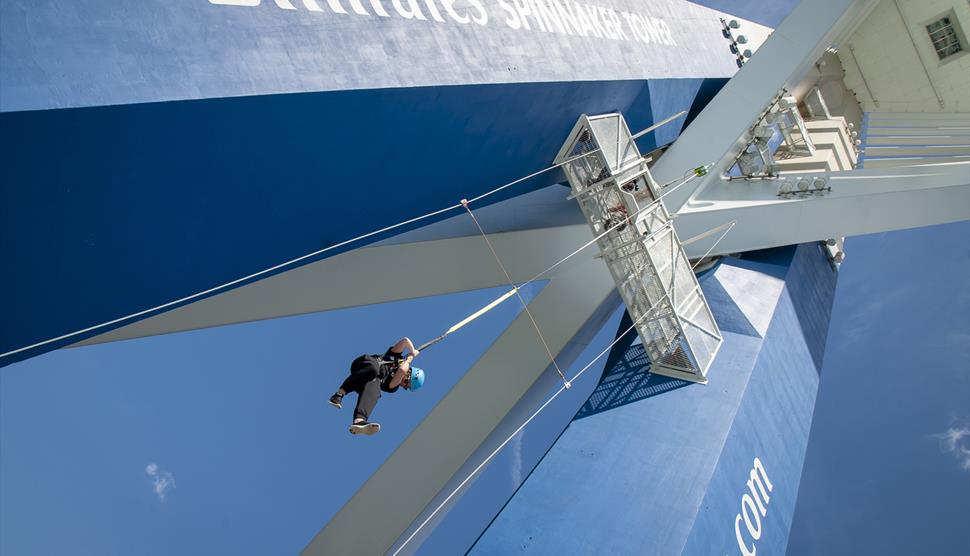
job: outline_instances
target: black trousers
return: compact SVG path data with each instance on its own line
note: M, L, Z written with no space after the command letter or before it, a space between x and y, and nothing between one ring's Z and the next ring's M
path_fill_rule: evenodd
M380 359L369 355L362 355L353 361L350 370L350 374L344 381L340 388L346 392L355 392L359 394L353 418L367 420L381 396L380 385Z

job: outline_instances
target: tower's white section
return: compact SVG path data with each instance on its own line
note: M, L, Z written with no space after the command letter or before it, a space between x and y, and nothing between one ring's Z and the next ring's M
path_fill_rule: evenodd
M665 200L670 211L678 213L677 229L683 238L736 219L738 226L714 253L729 253L843 236L942 223L970 218L970 164L965 157L948 160L911 160L890 170L879 168L822 173L812 176L824 179L831 192L812 196L779 196L780 180L730 180L725 177L740 153L748 147L755 126L781 94L796 89L806 72L832 46L852 44L855 32L874 9L896 9L896 4L910 4L901 0L822 0L800 3L749 62L738 73L705 108L652 169L658 182L671 181L684 174L684 169L713 161L714 167L709 176L671 193ZM929 98L938 103L928 81L914 91L913 107ZM880 35L886 44L911 43L911 36L901 32ZM966 113L953 114L953 125L965 131L970 122ZM966 3L956 2L954 10L966 10ZM965 55L951 64L963 64ZM964 86L961 94L967 94L969 87Z
M669 210L676 213L693 193L728 170L735 157L747 144L750 137L748 130L769 106L776 94L784 88L793 89L808 70L832 44L855 27L879 0L814 0L801 2L774 32L748 63L734 76L682 134L652 169L655 177L661 184L675 179L684 173L684 169L710 162L716 162L708 180L701 180L672 194L666 199Z
M970 45L966 39L970 28L970 4L960 0L882 0L847 40L840 45L838 55L845 69L845 83L855 94L865 113L970 113ZM939 59L926 26L947 17L954 38L962 43L958 53Z

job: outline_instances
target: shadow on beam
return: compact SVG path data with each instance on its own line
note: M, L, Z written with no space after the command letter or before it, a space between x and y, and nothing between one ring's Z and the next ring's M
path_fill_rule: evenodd
M596 388L573 419L577 420L690 385L690 382L651 373L649 359L643 346L639 343L633 343L638 337L634 334L630 334L616 345L609 357L605 372ZM625 330L633 324L628 314L623 317L619 330Z

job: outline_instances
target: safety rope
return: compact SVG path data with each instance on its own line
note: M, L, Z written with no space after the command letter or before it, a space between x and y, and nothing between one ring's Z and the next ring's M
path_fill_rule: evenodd
M487 235L473 212L468 205L470 202L462 198L461 203L471 217L504 275L521 303L552 363L563 382L566 389L572 386L559 366L546 341L527 303L520 293L520 287L515 285L509 273L499 257Z
M22 347L0 354L0 359L52 343L61 341L168 309L227 289L232 287L283 269L334 250L383 233L446 213L461 207L468 209L468 204L474 203L544 173L601 151L600 147L596 148L507 183L468 200L384 227L309 253L253 273L184 297L88 327ZM566 257L521 285L519 288L538 279L622 224L622 220L618 224L608 229ZM652 206L669 193L701 174L696 172L665 192L647 207ZM638 137L686 113L681 112L641 132L633 137ZM447 333L427 344L434 344L448 334Z
M620 220L572 252L526 281L516 286L512 284L513 288L495 300L451 327L446 332L423 344L419 347L419 351L423 351L429 347L443 340L449 335L490 310L513 295L517 294L519 290L538 280L556 268L598 241L617 228L626 225L640 214L655 207L665 196L694 178L704 174L694 172L694 176L683 181L662 194L656 199L638 210L626 218ZM718 231L721 226L692 239L691 241L696 241ZM644 239L647 239L667 229L672 223L668 222L665 226L655 231ZM712 251L710 250L701 258L703 259ZM720 240L711 247L713 249ZM478 230L482 230L480 224Z
M443 214L462 207L462 204L458 203L453 205L393 224L377 230L360 235L239 278L181 298L88 327L22 347L0 354L0 359L52 343L67 339L158 312L227 289L231 287L274 272L356 242L405 226ZM474 203L515 185L569 163L600 151L600 149L594 149L505 184L471 199L467 202Z
M713 231L723 227L727 227L720 236L712 245L704 255L698 259L695 263L691 268L691 270L695 270L700 263L707 257L735 226L737 224L737 220L735 220L730 222L712 230Z
M401 545L390 556L397 556L458 492L482 469L517 435L537 416L568 387L564 384L553 394L495 449L463 480L451 492L421 523ZM661 298L655 303L629 327L571 378L567 383L572 384L579 378L603 356L607 353L645 318L655 310L665 298Z
M563 373L559 372L565 383L524 421L454 488L444 500L431 512L390 556L397 556L418 534L452 499L474 477L515 437L527 426L553 401L565 390L567 389L604 355L608 352L644 319L652 314L667 297L661 297L612 342L598 354L569 380L565 380ZM726 229L708 250L691 268L696 269L697 265L713 251L720 242L735 226L738 221L732 221L703 234L704 238L722 228ZM611 231L611 227L582 247L569 255L521 286L512 286L515 292L526 284L536 279L584 249ZM474 215L466 205L465 206L487 242L500 267L505 271L505 268ZM490 308L508 298L512 292L508 292L488 306ZM630 218L659 202L664 195L660 195L653 203L642 208ZM533 320L533 324L541 337L541 333ZM523 304L528 312L528 305ZM485 312L481 310L477 314ZM702 238L698 235L697 240Z

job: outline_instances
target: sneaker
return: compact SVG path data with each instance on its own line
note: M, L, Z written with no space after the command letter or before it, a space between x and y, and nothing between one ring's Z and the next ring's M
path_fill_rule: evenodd
M372 435L380 431L380 424L377 423L361 422L359 423L350 424L349 431L350 433L356 435Z
M342 409L342 396L338 394L335 394L329 398L328 403L338 409Z

